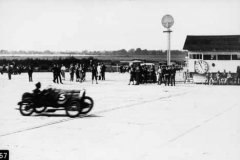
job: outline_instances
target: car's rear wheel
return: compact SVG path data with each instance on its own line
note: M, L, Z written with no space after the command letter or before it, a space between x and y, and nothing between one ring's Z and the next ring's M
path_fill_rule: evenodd
M92 110L94 103L92 99L92 98L86 96L85 98L84 96L83 102L81 114L86 114L90 112Z
M29 99L27 100L23 100L25 101L21 102L20 106L20 110L19 108L21 114L24 116L30 116L34 111L33 104L33 100Z

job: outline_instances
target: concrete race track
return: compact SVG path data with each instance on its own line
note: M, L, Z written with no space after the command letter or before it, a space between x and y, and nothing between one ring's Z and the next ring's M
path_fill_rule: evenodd
M99 84L92 84L90 80L90 73L87 73L87 81L83 83L69 82L69 74L63 85L52 83L52 73L33 73L33 82L28 82L28 78L26 73L19 75L13 75L12 80L8 80L6 74L0 75L0 149L6 149L10 151L10 160L51 160L55 159L60 160L70 159L75 160L154 160L164 159L171 160L240 160L240 103L239 98L240 86L211 86L177 83L176 86L168 86L152 84L147 84L136 86L128 85L129 74L109 73L106 74L106 81L99 81ZM92 97L95 103L94 108L88 115L77 118L68 118L64 111L48 112L40 115L34 114L31 116L22 116L18 109L17 102L21 100L21 95L25 92L33 90L37 81L42 82L42 89L51 84L54 87L64 89L78 89L85 88L88 96Z

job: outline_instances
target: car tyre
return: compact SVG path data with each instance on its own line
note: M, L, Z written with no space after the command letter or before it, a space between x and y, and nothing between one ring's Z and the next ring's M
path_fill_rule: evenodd
M92 110L94 103L91 97L87 97L87 96L83 98L83 102L81 103L83 103L82 107L83 107L81 111L81 114L86 114L90 112Z

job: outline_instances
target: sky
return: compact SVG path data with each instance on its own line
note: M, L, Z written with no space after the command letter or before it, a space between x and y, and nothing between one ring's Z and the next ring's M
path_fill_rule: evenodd
M10 50L14 51L23 50L32 50L43 51L47 50L54 51L81 51L85 50L92 51L107 51L124 49L128 50L138 48L150 50L166 50L168 46L168 38L167 33L162 32L167 30L162 25L161 20L164 15L169 14L174 18L174 24L171 28L171 50L182 50L187 35L240 35L240 0L0 0L0 50Z

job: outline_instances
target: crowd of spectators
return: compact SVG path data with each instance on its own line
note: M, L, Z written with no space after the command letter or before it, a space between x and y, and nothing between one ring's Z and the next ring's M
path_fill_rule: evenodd
M168 66L159 64L159 65L156 71L154 64L149 65L145 63L137 63L127 67L120 66L119 71L121 73L126 72L130 72L130 77L128 85L132 84L135 85L150 83L157 83L159 85L163 84L168 85L175 86L175 81L176 69L174 65ZM89 71L92 73L92 83L96 80L96 84L98 84L98 80L105 80L106 65L101 62L95 63L91 61L88 66L83 63L70 64L69 68L67 68L62 64L53 64L51 70L53 74L53 83L59 83L63 84L63 80L65 80L65 71L68 70L70 75L70 81L74 81L82 83L86 80L86 72ZM237 66L236 74L229 71L227 73L225 69L223 72L218 71L217 73L206 72L205 76L206 78L205 81L205 85L213 85L214 83L218 85L226 85L233 84L240 85L240 66ZM8 75L8 79L11 80L12 76L10 75L20 74L24 71L28 73L29 83L33 81L33 76L34 67L31 65L26 66L20 65L16 65L13 61L11 64L3 65L0 71L2 75L5 71ZM190 76L190 73L186 71L185 76L185 83Z
M156 83L156 81L158 85L161 85L163 83L169 86L171 83L171 86L175 85L175 78L176 70L174 66L167 66L159 65L157 70L156 72L155 67L153 64L150 66L147 65L143 63L143 64L138 63L135 65L131 65L129 69L130 77L128 85L129 85L132 83L134 85L145 84L149 82L152 83Z
M236 73L231 73L231 71L228 72L227 73L225 69L222 73L219 70L216 74L210 73L212 72L207 72L206 75L205 85L213 85L213 83L216 83L218 85L227 85L231 84L232 81L232 84L236 84L236 85L240 84L240 66L238 66L237 69Z

